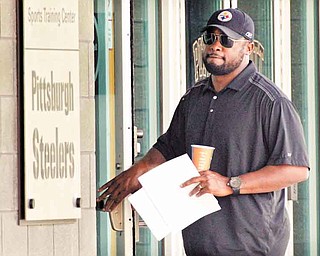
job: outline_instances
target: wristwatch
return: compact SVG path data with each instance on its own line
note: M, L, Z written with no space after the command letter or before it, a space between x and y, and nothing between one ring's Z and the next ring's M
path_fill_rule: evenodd
M228 182L227 185L228 186L233 190L233 195L239 195L240 193L240 187L242 183L240 177L231 177Z

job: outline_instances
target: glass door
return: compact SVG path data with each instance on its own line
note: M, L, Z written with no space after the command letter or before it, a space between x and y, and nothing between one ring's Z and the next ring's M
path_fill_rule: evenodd
M301 255L319 255L320 251L319 240L319 162L319 147L316 142L319 141L319 99L317 93L319 90L319 68L318 64L319 48L319 1L315 0L311 1L304 1L292 0L290 4L291 48L292 57L291 62L291 75L292 85L291 87L292 99L300 115L304 127L306 140L309 151L310 166L311 168L309 180L303 183L298 185L298 200L293 203L293 239L294 255L300 256ZM295 37L298 33L300 38Z
M137 161L146 154L155 142L160 132L160 114L159 65L159 51L158 20L158 0L131 0L132 10L132 66L133 88L133 106L134 144L134 161ZM136 214L134 226L135 255L143 256L144 255L161 255L161 244L153 236L141 217Z
M96 119L96 139L97 187L99 187L107 181L128 168L136 161L143 157L156 140L159 134L160 127L159 70L158 0L123 0L119 1L105 0L95 0L94 4L95 12L95 79ZM109 214L97 211L97 255L101 256L116 255L141 255L162 255L162 245L153 236L143 221L133 210L126 199L119 208L110 215L114 217L109 219Z
M95 64L94 68L95 80L95 98L96 148L96 187L98 188L108 180L115 175L115 135L115 118L114 71L114 56L113 33L113 5L112 0L94 0L94 56ZM115 235L112 231L108 214L98 211L96 215L97 225L97 256L102 256L115 255L116 251L115 242Z

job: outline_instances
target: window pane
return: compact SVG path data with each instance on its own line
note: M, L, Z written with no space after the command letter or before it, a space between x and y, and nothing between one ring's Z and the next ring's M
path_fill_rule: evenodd
M158 1L154 0L132 0L133 8L133 41L132 50L133 72L133 82L134 124L138 130L143 130L143 137L137 139L140 146L139 154L136 156L135 161L139 160L152 146L159 134L160 121L159 79L159 61L158 55L159 48L158 24L157 20L158 12ZM161 255L161 242L157 241L141 218L138 223L139 227L139 239L135 246L136 255Z
M112 67L114 62L113 55L113 46L112 15L113 11L112 6L106 6L106 2L102 0L94 0L94 39L95 81L96 139L96 170L97 187L99 187L112 177L114 173L115 160L114 155L114 108L114 85L112 81L114 76ZM97 256L103 256L111 255L114 251L114 246L111 247L111 229L109 221L109 215L97 210Z
M273 34L272 27L273 29L272 18L272 0L260 0L250 1L238 0L238 8L244 11L253 19L255 26L255 51L260 55L256 56L253 56L255 64L258 66L259 71L266 75L269 79L274 80L273 73ZM258 63L261 61L261 64Z
M196 43L201 34L201 29L206 25L207 21L215 10L221 9L222 0L199 0L195 1L191 0L185 2L186 14L186 47L187 79L187 87L192 86L194 82L198 80L195 76L195 72L197 75L199 71L195 71L195 67L200 60L201 63L201 49L195 49L200 46Z
M311 132L318 130L319 118L319 114L317 104L316 92L318 92L318 60L313 56L318 56L318 32L315 16L318 20L317 7L318 1L308 1L290 0L291 10L291 51L292 61L291 59L292 100L297 108L302 120L309 149L310 164L316 167L316 159L318 159L318 152L316 146L312 146L313 138L318 139L318 133ZM315 214L317 212L316 201L318 197L317 188L318 184L315 180L316 176L316 170L311 169L310 177L308 182L304 182L298 185L298 200L293 203L294 254L295 256L315 255L319 254L318 246L315 241L318 231L317 226L318 221L310 216L319 216Z

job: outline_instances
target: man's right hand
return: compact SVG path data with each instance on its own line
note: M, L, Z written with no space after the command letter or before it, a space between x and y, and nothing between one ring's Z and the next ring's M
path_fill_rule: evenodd
M107 211L109 212L113 210L125 197L141 188L141 186L138 180L139 175L137 175L137 171L132 167L131 168L121 173L117 176L111 180L106 183L98 189L98 193L103 192L97 199L97 203L106 199L106 201L101 211Z
M107 211L109 212L115 209L116 206L126 197L130 194L135 192L142 187L137 178L146 172L159 165L166 161L162 154L156 149L152 148L148 152L142 159L127 170L121 173L117 176L111 180L106 183L98 189L98 193L103 192L97 199L98 203L106 199L102 211Z

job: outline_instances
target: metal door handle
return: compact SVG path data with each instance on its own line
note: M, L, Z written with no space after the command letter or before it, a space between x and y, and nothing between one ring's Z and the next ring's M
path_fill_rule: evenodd
M137 138L143 138L144 134L143 130L137 129L137 130L136 134Z
M297 201L298 201L298 184L294 184L289 187L288 188L287 193L288 191L288 200Z
M134 157L136 157L140 154L141 150L141 146L139 142L138 143L138 139L139 139L143 138L144 134L143 130L139 129L135 126L134 127L134 134L133 138L134 140L133 144L134 150Z
M124 230L123 225L123 202L117 205L117 206L113 211L109 212L109 216L112 228L116 231L122 231Z

